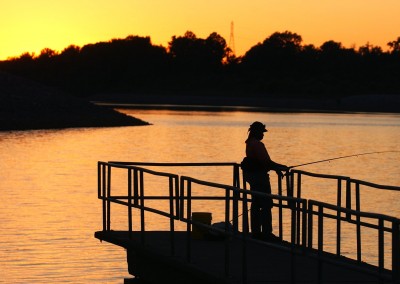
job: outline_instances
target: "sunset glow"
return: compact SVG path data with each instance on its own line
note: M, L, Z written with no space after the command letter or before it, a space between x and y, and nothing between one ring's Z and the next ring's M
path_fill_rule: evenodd
M260 0L242 1L236 0L204 1L156 0L146 1L116 0L112 1L100 0L78 0L61 1L39 0L35 1L27 0L10 1L0 0L0 61L9 57L18 56L25 52L39 54L44 47L60 51L72 44L80 46L101 41L107 41L114 38L124 38L129 35L150 36L153 44L167 46L173 35L183 35L188 29L203 39L213 32L218 32L229 44L231 32L231 22L234 22L234 39L236 54L242 55L253 46L275 32L292 31L302 36L304 44L314 44L316 47L329 40L340 42L346 47L358 47L369 43L387 49L387 43L400 37L400 18L397 14L400 10L400 1L396 0L301 0Z

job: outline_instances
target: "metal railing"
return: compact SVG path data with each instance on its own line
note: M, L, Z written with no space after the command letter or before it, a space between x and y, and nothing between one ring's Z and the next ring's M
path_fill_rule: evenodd
M248 203L251 202L252 196L257 196L266 198L270 198L274 201L274 205L282 209L289 209L291 218L290 233L289 239L294 243L296 228L295 216L298 211L304 216L303 221L303 226L306 227L307 200L291 197L253 192L240 188L227 185L210 182L185 176L181 176L180 191L181 193L180 198L181 202L180 206L181 214L180 220L187 224L187 251L186 260L191 263L191 241L190 232L193 225L204 228L209 231L223 235L225 241L224 276L229 277L230 268L229 255L230 251L229 246L229 238L238 238L243 240L243 248L241 260L242 274L243 278L241 283L247 283L247 261L246 242L254 240L250 236L248 215L249 207ZM191 218L192 210L192 202L196 200L224 200L224 229L216 228L194 220ZM193 185L199 185L209 187L220 192L220 196L203 196L193 195ZM272 246L293 255L295 252L294 247L281 246L271 243L264 243L265 246ZM293 263L291 263L291 269L292 283L295 279L295 269ZM237 225L230 230L229 224L235 220ZM238 219L241 218L241 226L238 226ZM238 214L238 208L241 208L241 214ZM281 239L284 236L280 235Z
M378 278L400 283L400 238L399 234L400 220L396 218L380 214L362 212L360 203L356 201L356 209L351 209L350 192L354 183L357 201L360 191L358 186L363 185L381 189L400 190L396 187L378 185L341 176L324 175L294 170L286 177L287 196L283 196L282 181L278 178L278 195L270 195L246 190L245 182L240 187L240 168L238 163L154 163L132 162L98 162L98 198L102 200L103 212L103 231L111 231L111 203L119 204L128 208L128 230L130 238L134 229L132 214L133 209L140 210L140 222L141 242L145 243L146 224L145 217L147 211L169 219L170 243L170 254L175 256L175 222L182 222L186 224L187 239L186 261L191 262L191 227L194 225L216 233L243 240L243 250L242 267L243 283L246 283L247 275L246 242L250 240L249 235L248 204L255 195L273 199L273 204L278 210L278 221L279 235L282 239L286 238L290 242L291 246L278 246L267 242L265 246L275 246L293 255L313 249L314 236L317 235L317 258L322 264L317 273L321 274L323 262L333 260L324 254L324 222L326 218L336 220L336 257L341 255L341 239L343 235L341 229L343 222L356 225L357 253L356 263L360 264L363 260L362 255L361 228L370 228L378 231L378 270L370 272ZM144 168L148 166L167 167L232 167L232 185L221 184L197 179L191 177L156 171ZM319 178L337 180L337 204L334 205L312 200L301 199L301 175ZM207 225L192 219L192 213L193 201L213 201L224 202L224 215L225 229ZM168 194L163 196L150 196L145 189L145 178L148 175L166 179L165 184ZM112 195L112 169L121 169L126 172L126 195ZM384 260L385 250L385 233L389 233L392 237L391 248L391 269L386 269ZM168 200L168 210L162 210L145 205L146 200ZM223 274L229 277L229 238L225 238L225 268ZM213 194L203 195L192 194L196 191L193 185L212 188ZM286 216L290 216L290 234L286 237L283 224ZM343 180L346 185L346 207L341 206L342 201ZM291 262L292 282L295 282L295 270ZM361 269L361 266L345 263L341 263L355 269ZM373 222L365 222L365 218L376 221L378 225ZM318 222L314 225L315 216ZM326 211L334 211L335 215ZM285 215L284 210L290 212ZM232 223L232 229L228 226Z

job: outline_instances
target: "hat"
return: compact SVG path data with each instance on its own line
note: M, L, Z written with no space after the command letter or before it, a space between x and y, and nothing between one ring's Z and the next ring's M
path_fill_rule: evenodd
M249 131L254 131L267 132L266 126L260 122L258 121L253 122L250 126Z

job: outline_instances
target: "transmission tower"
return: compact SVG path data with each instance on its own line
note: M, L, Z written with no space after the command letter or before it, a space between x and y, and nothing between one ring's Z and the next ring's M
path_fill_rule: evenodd
M231 24L230 31L229 48L231 49L233 55L235 55L235 50L234 33L234 23L232 20Z

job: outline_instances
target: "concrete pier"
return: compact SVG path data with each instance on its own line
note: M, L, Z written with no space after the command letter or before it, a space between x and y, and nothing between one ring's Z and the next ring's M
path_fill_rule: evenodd
M359 263L350 259L324 253L324 263L319 260L317 251L294 247L285 242L279 243L267 243L253 239L233 238L226 240L193 239L185 232L175 232L173 236L174 253L171 249L171 232L163 231L147 231L142 236L140 232L133 232L130 239L128 232L114 231L99 231L94 234L97 239L123 247L127 250L127 259L129 273L138 277L148 283L260 283L394 283L383 279L386 271L381 271L381 277L377 277L377 268L373 266ZM190 252L187 245L187 241L191 241ZM243 261L246 257L245 266ZM187 259L190 253L190 260Z

